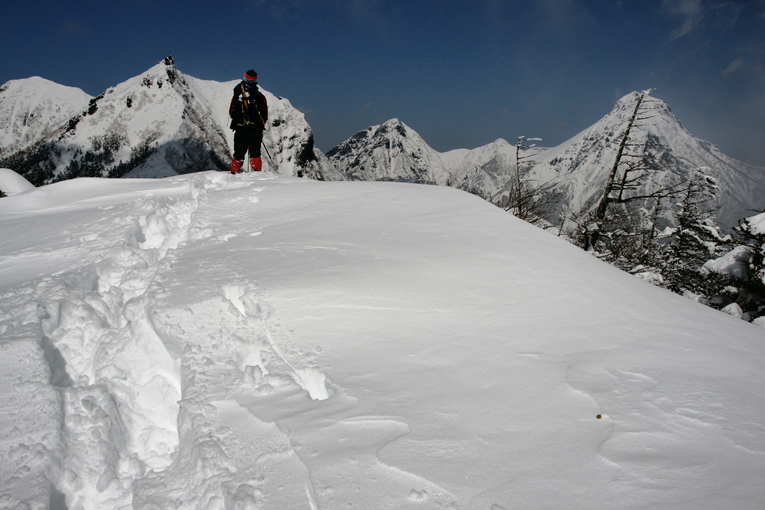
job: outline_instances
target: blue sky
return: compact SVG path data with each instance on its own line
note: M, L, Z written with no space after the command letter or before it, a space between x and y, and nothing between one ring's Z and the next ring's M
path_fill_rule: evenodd
M334 0L156 1L152 0L51 2L4 0L0 6L0 81L38 76L94 94L141 73L169 54L183 73L199 78L224 81L240 78L248 68L258 71L262 88L287 98L304 113L314 130L317 146L326 152L362 129L395 117L412 127L435 149L475 148L501 137L513 143L519 135L544 138L540 145L551 146L564 142L609 112L616 99L631 91L655 87L654 95L668 102L683 124L696 136L718 145L727 155L765 167L765 0L737 1L703 0L592 1L574 0L469 0Z

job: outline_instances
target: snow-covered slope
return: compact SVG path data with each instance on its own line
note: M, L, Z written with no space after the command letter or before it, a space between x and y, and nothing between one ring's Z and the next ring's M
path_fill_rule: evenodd
M0 502L3 508L142 509L306 509L362 508L499 510L557 508L685 509L758 508L765 496L765 330L649 285L471 195L448 188L385 182L318 182L271 174L204 172L163 179L75 179L0 199Z
M652 155L662 168L653 173L635 193L646 194L660 187L686 180L698 168L707 167L707 173L716 179L721 189L717 219L720 225L728 228L737 224L737 220L748 215L751 208L762 207L765 194L765 169L751 166L725 156L713 145L692 136L674 115L668 104L647 94L638 119L630 132L630 143L646 145L646 151ZM530 176L539 182L546 183L566 197L565 206L573 211L595 207L602 196L605 182L614 163L619 145L640 93L634 92L619 100L612 111L591 127L559 146L545 151L536 156Z
M453 184L460 188L477 194L498 205L505 205L502 192L506 190L509 182L514 179L516 162L516 147L505 140L500 138L490 144L470 150L455 150L440 154L449 169ZM522 158L526 153L522 150L521 154Z
M26 79L9 81L0 87L0 158L25 149L39 140L51 136L60 125L66 123L73 116L84 110L92 98L80 89L59 85L39 77L33 77Z
M108 89L100 96L92 99L75 114L58 123L51 123L51 129L25 141L30 150L6 153L3 164L19 172L36 185L79 176L96 176L161 177L213 169L225 170L229 168L233 146L233 133L229 128L228 108L236 81L224 82L205 81L186 76L177 69L172 58L168 57L144 73ZM317 178L338 178L324 156L314 146L312 132L301 113L294 109L288 101L264 91L268 101L270 116L264 142L271 158L264 153L264 168L288 175L295 175L300 171ZM28 104L18 101L13 102L14 111L28 111ZM58 99L45 99L46 105Z

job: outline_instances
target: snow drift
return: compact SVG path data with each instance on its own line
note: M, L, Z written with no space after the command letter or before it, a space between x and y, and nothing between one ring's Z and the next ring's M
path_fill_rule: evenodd
M16 194L34 189L34 186L21 176L12 170L3 168L0 168L0 191L8 195Z

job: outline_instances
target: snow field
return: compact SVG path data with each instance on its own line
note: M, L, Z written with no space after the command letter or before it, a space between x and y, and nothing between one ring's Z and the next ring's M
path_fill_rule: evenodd
M391 183L323 183L273 175L206 172L159 180L78 179L22 193L0 200L0 346L3 350L0 406L9 411L3 420L1 505L40 508L63 493L68 509L132 508L155 509L412 508L497 510L515 508L756 508L762 499L765 473L765 380L762 330L642 282L470 195L449 188Z

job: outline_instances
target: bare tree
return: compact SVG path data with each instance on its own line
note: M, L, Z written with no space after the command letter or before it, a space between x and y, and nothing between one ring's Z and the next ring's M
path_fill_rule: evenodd
M630 151L630 147L641 146L646 144L636 144L630 137L633 128L637 122L651 118L639 116L644 112L646 96L651 90L647 90L640 93L619 145L615 159L605 185L603 195L599 203L595 216L596 220L604 220L608 206L612 203L623 203L628 200L642 199L647 197L637 197L628 199L624 198L624 191L628 188L636 185L640 177L633 176L635 172L655 167L645 153L639 155ZM621 179L616 180L620 167L625 162ZM616 189L617 195L612 195Z
M634 202L655 201L652 227L648 233L648 242L651 242L655 226L662 200L682 192L681 183L660 187L640 193L640 189L652 172L660 168L651 149L662 146L650 135L640 142L634 134L634 129L652 117L648 107L652 100L649 89L641 92L638 97L621 138L611 170L608 175L597 209L590 219L589 223L583 227L584 234L583 243L586 250L594 248L604 230L604 225L608 215L615 205L621 205L619 215L629 214L631 208L625 206ZM632 233L645 228L643 218L633 218L635 225Z
M555 192L545 186L533 186L530 181L521 177L524 162L534 155L520 152L533 148L537 144L528 144L529 141L540 141L540 138L528 138L522 136L517 139L516 147L515 170L514 178L509 190L506 203L503 208L517 217L538 226L542 226L553 223L549 217L551 206L560 201L560 193Z
M525 151L536 146L536 144L527 144L526 141L541 141L541 138L528 138L521 136L517 139L515 155L515 177L514 188L511 192L508 198L508 203L505 209L514 213L518 217L526 216L526 212L524 208L528 200L524 200L523 187L528 191L528 186L523 185L521 175L521 163L532 156L528 154L521 155L521 150ZM511 198L515 198L513 202L510 201Z

